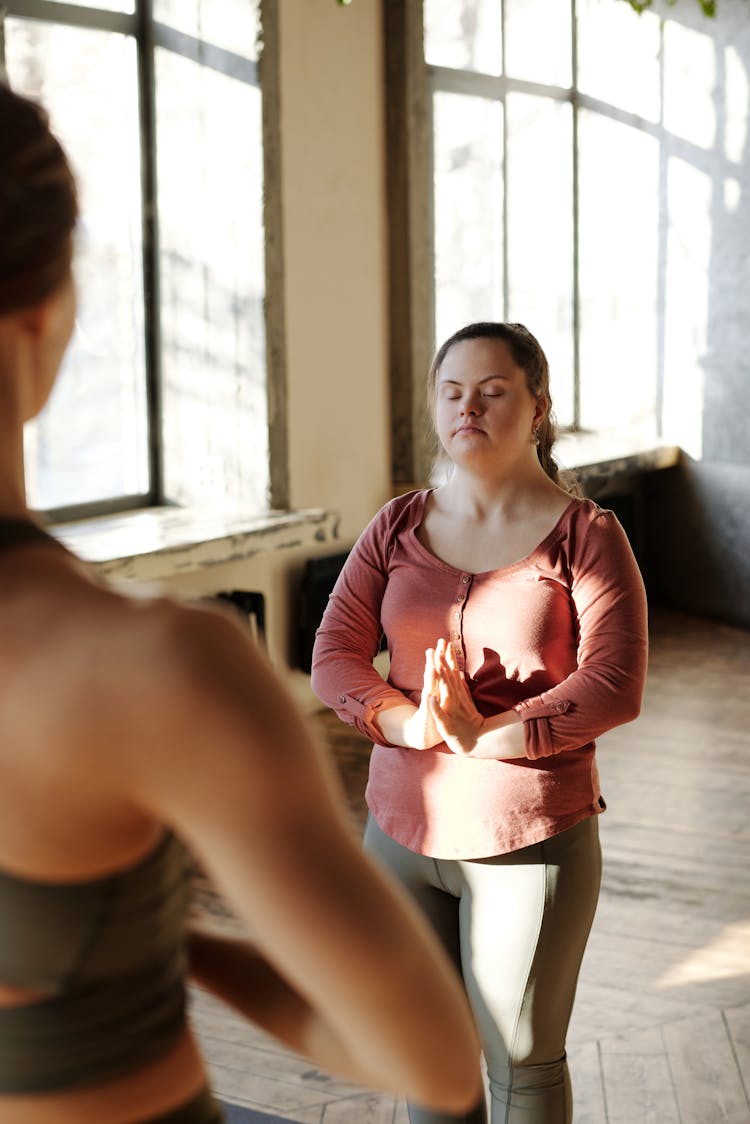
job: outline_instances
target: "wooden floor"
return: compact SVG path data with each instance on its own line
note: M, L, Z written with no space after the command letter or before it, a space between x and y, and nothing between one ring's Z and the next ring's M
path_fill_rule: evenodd
M644 708L639 721L600 738L598 759L608 810L600 819L605 866L600 905L584 963L568 1044L578 1124L750 1124L750 634L669 611L653 612L650 669ZM301 1124L407 1124L404 1103L339 1082L278 1046L197 990L193 997L193 1014L219 1095ZM369 745L330 715L318 719L341 768L356 825L364 819L363 791Z

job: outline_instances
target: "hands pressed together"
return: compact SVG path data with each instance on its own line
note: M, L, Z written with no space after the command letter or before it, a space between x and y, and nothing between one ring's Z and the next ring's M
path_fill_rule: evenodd
M450 641L439 639L434 648L426 650L423 686L419 706L409 722L411 743L427 749L443 741L456 754L469 754L475 747L484 721L474 704L463 673L458 666L455 651Z
M409 701L381 711L377 720L380 731L390 744L428 751L443 742L454 754L466 757L511 760L525 757L526 751L521 716L511 709L485 719L476 708L464 675L458 665L455 650L449 640L439 639L434 647L426 650L423 684L418 707Z

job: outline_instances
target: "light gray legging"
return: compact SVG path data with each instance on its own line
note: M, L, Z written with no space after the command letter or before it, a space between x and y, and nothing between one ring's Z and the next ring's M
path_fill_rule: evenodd
M480 860L440 860L414 853L384 834L370 815L365 835L365 848L394 873L427 915L463 976L482 1042L489 1078L492 1124L572 1124L572 1098L565 1056L565 1041L582 957L595 912L601 876L601 856L596 815L544 841L510 853ZM469 1115L445 1115L409 1104L410 1124L486 1124L484 1103Z

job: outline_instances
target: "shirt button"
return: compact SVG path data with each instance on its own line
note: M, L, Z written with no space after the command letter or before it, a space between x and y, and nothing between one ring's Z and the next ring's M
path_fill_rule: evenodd
M465 594L459 594L457 598L457 602L462 602L465 598Z
M467 584L468 584L470 579L468 574L467 576L466 574L462 576L462 583Z
M338 697L338 701L342 704L346 702L346 697L345 695L341 695Z
M454 615L454 617L456 620L460 620L461 614L459 611L456 611Z
M555 708L559 711L564 711L566 708L566 704L563 702L559 702L555 704Z

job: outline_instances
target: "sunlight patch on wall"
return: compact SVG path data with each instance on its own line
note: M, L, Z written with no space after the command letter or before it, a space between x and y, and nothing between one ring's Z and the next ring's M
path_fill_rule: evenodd
M728 159L738 164L742 162L748 138L748 108L750 104L750 83L746 67L736 47L729 45L725 52L725 81L726 85L724 139L724 150Z

